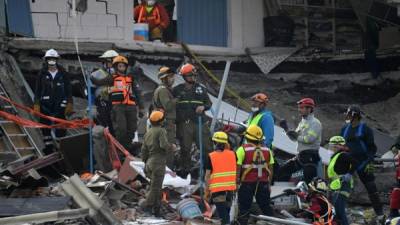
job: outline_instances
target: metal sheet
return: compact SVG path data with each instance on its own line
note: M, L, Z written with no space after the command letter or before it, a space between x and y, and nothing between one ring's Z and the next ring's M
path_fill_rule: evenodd
M11 198L1 199L0 204L0 217L11 216L25 215L29 214L47 212L58 210L62 210L66 208L72 197L40 197L38 198Z
M9 32L15 34L28 37L33 37L33 31L32 18L30 8L29 0L14 0L10 1L7 1L7 19L9 30Z
M63 155L64 161L67 166L67 171L72 174L73 173L79 173L83 172L88 171L89 167L89 135L87 132L85 133L69 136L64 137L59 139L60 145L60 151Z

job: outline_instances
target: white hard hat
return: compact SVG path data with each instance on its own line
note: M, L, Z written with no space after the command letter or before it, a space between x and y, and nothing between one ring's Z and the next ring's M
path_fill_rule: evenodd
M60 57L57 51L53 49L49 49L48 52L47 50L44 57L47 58L47 57L54 58L58 58Z
M108 50L104 52L103 55L102 55L98 58L113 58L119 55L116 51L112 50Z

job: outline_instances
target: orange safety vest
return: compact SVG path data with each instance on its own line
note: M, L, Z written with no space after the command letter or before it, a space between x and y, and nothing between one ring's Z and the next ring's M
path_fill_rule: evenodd
M210 179L209 184L209 188L211 193L226 191L232 191L236 190L236 172L237 174L236 167L237 169L236 162L236 157L234 152L230 150L226 149L222 152L216 151L209 153L210 161L211 159L212 170Z
M136 105L133 94L132 88L133 84L133 80L131 76L130 76L113 75L114 83L113 81L113 86L111 89L110 99L111 99L113 105L119 104L132 105Z
M149 21L153 20L156 25L160 24L161 22L161 16L157 6L154 6L154 7L150 14L148 13L147 12L145 8L147 7L143 6L142 6L140 10L138 19L138 23L149 23ZM147 15L144 15L145 14Z

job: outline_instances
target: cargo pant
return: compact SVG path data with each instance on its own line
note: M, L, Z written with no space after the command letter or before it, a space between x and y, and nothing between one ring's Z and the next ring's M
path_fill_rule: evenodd
M112 122L116 138L126 149L130 149L132 146L132 140L134 139L137 128L137 109L136 105L116 104L112 106Z
M191 163L191 159L192 155L191 154L192 145L195 141L197 147L199 148L199 129L198 124L190 120L186 120L188 121L178 123L177 128L178 138L180 142L180 168L184 171L188 173L190 172L192 166ZM213 145L212 143L210 129L207 122L202 124L202 135L203 157L203 162L205 162L206 156L212 151Z
M158 157L156 156L152 156L148 159L146 163L145 170L146 175L150 180L150 187L148 192L146 195L146 207L151 210L155 214L159 214L161 206L162 186L166 169L165 168L166 164L166 160L163 155Z

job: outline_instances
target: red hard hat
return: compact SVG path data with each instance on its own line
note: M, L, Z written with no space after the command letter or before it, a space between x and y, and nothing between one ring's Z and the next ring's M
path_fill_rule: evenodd
M262 93L258 93L251 97L251 100L254 101L262 103L267 103L269 100L268 96L266 94Z
M315 107L315 103L313 99L311 98L304 98L302 99L296 103L300 106L306 106L314 108Z
M196 68L192 65L193 64L187 63L185 64L180 68L179 73L182 77L183 76L193 74L197 73L196 72Z

